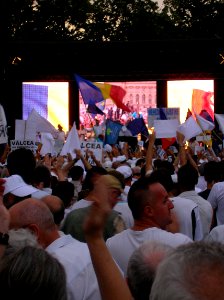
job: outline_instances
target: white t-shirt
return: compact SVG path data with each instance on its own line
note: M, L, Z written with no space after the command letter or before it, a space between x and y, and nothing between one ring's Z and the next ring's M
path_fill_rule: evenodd
M174 206L173 211L175 214L179 223L180 229L179 231L192 239L196 241L204 239L203 238L203 234L202 225L200 217L198 205L194 202L192 200L177 196L170 199L172 200ZM195 232L194 230L195 235L193 239L193 228L192 216L193 212L195 216Z
M217 226L218 225L224 224L224 186L224 182L219 182L214 184L211 190L207 200L211 205L214 210L216 209Z
M192 190L193 191L187 191L180 194L179 197L181 197L192 200L194 202L198 205L199 209L200 217L202 225L203 234L203 238L204 238L209 234L212 222L213 214L213 210L211 204L206 200L200 196L198 195L196 191Z
M134 221L132 213L129 207L127 202L120 201L115 205L113 209L116 211L120 212L121 215L123 220L124 220L126 227L126 228L130 228L134 225Z
M57 239L46 248L46 251L58 259L65 269L67 279L68 297L69 300L101 300L101 297L96 276L93 267L88 247L86 243L82 243L75 239L70 235L61 235L61 237Z
M82 199L78 201L73 204L70 208L71 211L75 209L83 208L88 206L92 204L92 201L84 200L86 199Z
M214 241L219 242L223 244L224 244L224 225L219 225L215 227L210 231L210 232L206 239L206 241Z
M130 257L135 250L146 241L157 241L162 242L172 247L176 247L182 244L185 244L193 241L185 235L178 233L174 234L158 228L154 227L152 228L148 228L142 231L136 231L129 229L123 231L117 234L110 238L106 242L107 246L110 252L117 263L126 277L127 268Z

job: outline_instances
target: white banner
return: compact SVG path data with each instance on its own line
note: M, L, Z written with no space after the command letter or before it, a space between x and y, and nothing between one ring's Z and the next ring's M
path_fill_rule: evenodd
M36 153L37 147L37 143L35 141L29 140L11 140L10 143L11 151L15 150L19 148L24 148L29 149L33 151L33 153Z
M103 147L103 143L99 142L93 142L81 141L80 147L81 145L81 150L84 156L86 154L86 150L92 151L97 160L101 162L102 164ZM92 162L90 158L89 160L90 164L94 164L93 161Z

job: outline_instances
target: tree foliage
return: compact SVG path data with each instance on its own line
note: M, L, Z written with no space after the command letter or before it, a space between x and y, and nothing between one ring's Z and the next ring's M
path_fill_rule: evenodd
M2 13L6 22L8 38L14 40L40 40L44 41L53 40L74 40L97 41L119 41L144 40L176 38L203 37L224 37L224 0L164 0L164 9L159 8L157 3L152 0L42 0L1 0L5 2L5 9Z
M178 30L184 37L203 38L213 38L217 37L224 38L224 0L164 0L164 13L169 16L171 20L175 26Z

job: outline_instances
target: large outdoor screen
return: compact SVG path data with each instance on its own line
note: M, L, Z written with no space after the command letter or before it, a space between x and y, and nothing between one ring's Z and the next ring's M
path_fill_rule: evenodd
M23 120L27 120L28 117L33 108L43 117L46 118L56 129L58 124L61 124L65 132L68 130L69 106L68 96L69 94L69 86L68 82L23 82L22 89L22 102Z

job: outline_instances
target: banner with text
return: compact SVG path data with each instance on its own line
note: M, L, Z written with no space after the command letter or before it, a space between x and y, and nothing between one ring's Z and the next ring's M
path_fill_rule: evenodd
M86 153L86 151L92 151L97 160L101 162L102 164L103 147L103 143L99 142L93 142L81 141L80 145L82 153L85 157ZM88 160L90 164L94 165L94 163L90 157Z
M161 113L159 108L148 108L147 113L148 111L148 126L149 128L154 127L153 124L154 124L154 120L161 120ZM180 119L180 108L162 108L164 114L167 120L176 119L179 121Z

